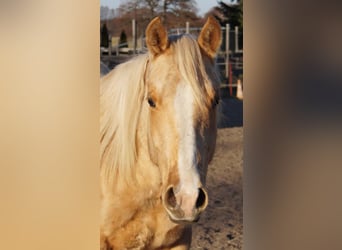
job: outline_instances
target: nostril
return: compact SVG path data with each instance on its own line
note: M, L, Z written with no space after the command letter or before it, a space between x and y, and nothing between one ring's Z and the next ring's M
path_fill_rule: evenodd
M207 204L207 200L208 200L206 192L201 188L199 188L199 192L198 197L196 201L196 208L203 208L203 209L205 208Z
M166 203L168 207L175 208L177 204L177 201L172 187L169 187L167 191L166 190L165 199L165 203Z

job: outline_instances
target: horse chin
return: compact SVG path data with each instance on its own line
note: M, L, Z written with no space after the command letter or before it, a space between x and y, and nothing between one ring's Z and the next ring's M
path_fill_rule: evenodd
M170 209L165 208L166 211L170 220L175 223L178 224L190 224L198 222L200 218L200 212L194 212L192 216L188 217L184 216L184 213L180 207L177 207L177 208L169 210Z
M187 225L191 224L196 223L198 222L200 218L199 214L198 214L195 216L191 218L178 218L174 216L169 213L168 216L169 214L169 219L174 223L182 225Z

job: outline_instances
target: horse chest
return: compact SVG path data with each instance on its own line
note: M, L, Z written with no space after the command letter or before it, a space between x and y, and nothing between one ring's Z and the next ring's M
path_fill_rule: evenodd
M150 246L146 249L160 249L167 248L173 245L182 237L184 229L184 226L171 222L167 215L163 214L165 215L161 215L157 220L156 218L157 224L155 228L154 229L154 233L153 231L154 236Z
M115 232L109 239L112 249L147 249L151 250L168 248L174 245L183 235L184 226L176 224L170 221L162 206L156 205L148 209L137 212L132 220Z

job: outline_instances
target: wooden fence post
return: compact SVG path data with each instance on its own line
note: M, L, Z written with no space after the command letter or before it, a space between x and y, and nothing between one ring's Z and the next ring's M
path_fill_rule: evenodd
M235 52L237 53L239 51L238 36L238 26L235 26Z
M225 45L225 66L226 76L229 88L230 96L232 95L231 85L230 82L231 78L230 73L229 53L229 39L230 27L228 23L226 25L226 35L225 40L226 38Z
M186 25L186 34L189 34L189 22L187 20Z
M136 54L136 45L137 47L136 42L136 22L134 18L132 21L132 29L133 45L133 54Z
M108 44L109 42L108 47L108 55L111 56L112 54L112 37L113 36L109 35Z
M229 75L229 39L230 27L228 23L226 25L226 39L225 48L226 52L225 50L226 58L226 76L228 79Z
M233 95L233 88L232 83L233 85L232 79L233 81L232 72L232 65L230 62L229 67L229 90L231 98Z

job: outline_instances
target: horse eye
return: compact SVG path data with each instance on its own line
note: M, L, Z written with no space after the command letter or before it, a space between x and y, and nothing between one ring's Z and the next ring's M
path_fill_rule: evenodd
M220 101L220 99L217 95L214 99L212 105L214 109L219 103Z
M155 108L156 106L155 102L154 101L150 96L148 99L148 103L150 106L151 107Z

